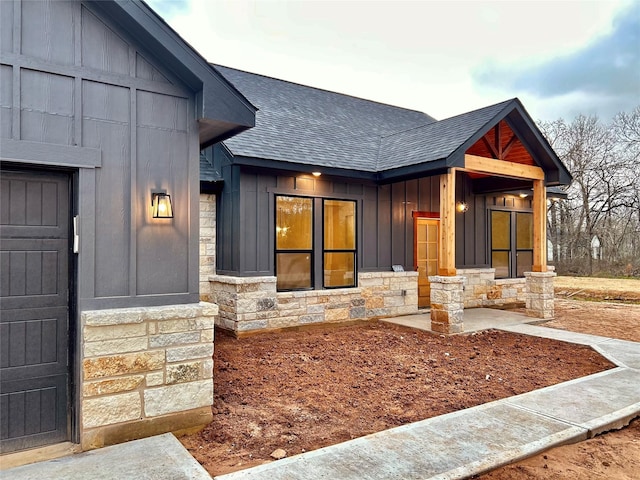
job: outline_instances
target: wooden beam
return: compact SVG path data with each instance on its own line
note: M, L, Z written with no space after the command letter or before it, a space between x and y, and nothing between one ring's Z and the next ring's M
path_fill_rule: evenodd
M547 222L546 199L546 189L543 180L534 180L533 185L533 262L532 271L537 272L547 272L547 245L546 228Z
M510 139L505 146L503 150L501 159L507 158L506 157L511 149L514 145L517 139L516 135L513 135Z
M494 146L489 140L486 134L482 137L483 142L491 152L493 156L493 158L498 158L498 153L495 148Z
M495 141L497 152L498 150L497 158L502 160L503 159L503 155L501 141L501 124L499 121L495 126Z
M467 154L465 154L465 164L464 171L469 171L494 175L515 178L522 178L532 180L545 180L544 171L539 167L493 159Z
M451 168L448 173L440 176L440 220L441 218L438 260L438 274L442 276L455 276L457 272L455 266L455 169Z

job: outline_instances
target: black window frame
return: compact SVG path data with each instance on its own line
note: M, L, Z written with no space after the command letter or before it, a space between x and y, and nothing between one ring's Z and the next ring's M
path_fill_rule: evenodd
M487 233L488 237L487 246L489 263L491 268L495 268L493 264L493 252L508 252L508 276L495 276L496 279L524 278L524 275L518 275L518 254L521 252L530 252L533 256L533 248L529 249L518 249L517 244L517 222L518 214L522 214L533 215L533 212L528 210L516 210L501 208L488 208L489 213ZM510 230L509 234L510 244L509 249L494 249L492 236L493 228L493 212L502 212L510 214Z
M315 290L315 260L314 255L316 243L315 234L316 227L315 224L315 211L316 209L314 197L302 195L290 194L281 193L274 196L274 234L274 272L277 280L278 270L277 272L278 258L278 254L301 254L308 253L310 258L310 287L305 287L290 289L277 289L278 292L301 291L308 291ZM292 249L278 249L277 235L277 231L276 227L278 215L278 197L285 197L302 198L311 200L311 250L304 249L300 250Z
M357 281L358 267L357 263L358 239L358 201L351 199L334 198L326 197L322 197L322 273L323 271L322 280L323 289L328 289L353 288L357 287ZM325 201L331 201L352 202L354 205L354 249L327 249L324 242L325 216ZM324 272L325 268L325 253L353 253L353 264L354 268L353 273L353 285L327 286L325 282L325 276Z

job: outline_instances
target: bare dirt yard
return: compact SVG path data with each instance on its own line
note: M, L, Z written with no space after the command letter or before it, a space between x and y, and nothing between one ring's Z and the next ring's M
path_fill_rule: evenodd
M329 326L260 334L240 339L216 332L214 363L214 421L201 432L179 439L213 476L272 461L271 453L280 448L289 456L397 426L514 395L611 368L612 364L587 347L496 331L446 337L379 322L343 326ZM544 454L490 473L487 478L509 479L550 478L594 478L599 470L584 466L596 465L605 472L603 478L634 478L640 456L640 420L623 430L599 436L589 441L552 450ZM548 326L640 341L640 306L577 301L572 298L557 302L556 317ZM599 331L605 321L609 324L607 332Z

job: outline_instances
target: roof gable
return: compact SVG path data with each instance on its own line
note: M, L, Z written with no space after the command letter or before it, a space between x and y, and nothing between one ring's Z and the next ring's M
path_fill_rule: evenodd
M255 107L218 72L207 63L205 59L179 36L168 24L143 2L118 0L110 1L94 1L87 1L91 8L119 24L134 39L155 55L156 59L160 62L197 95L198 103L197 116L200 128L200 141L202 146L223 140L238 132L252 127L255 122Z
M380 156L379 169L381 171L448 158L463 144L477 132L491 122L512 100L508 101L438 121L432 124L393 134L383 138Z

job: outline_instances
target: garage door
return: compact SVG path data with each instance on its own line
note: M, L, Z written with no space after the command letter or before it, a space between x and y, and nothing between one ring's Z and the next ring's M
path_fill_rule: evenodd
M1 170L0 224L0 400L0 436L2 453L69 440L69 345L68 336L69 314L68 304L69 272L69 179L67 175L55 173L21 172Z

